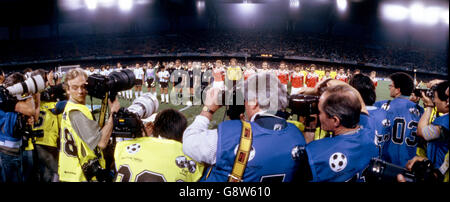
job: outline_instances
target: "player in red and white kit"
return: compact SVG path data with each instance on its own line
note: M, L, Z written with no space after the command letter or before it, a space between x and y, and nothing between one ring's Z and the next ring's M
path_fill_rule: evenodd
M339 80L346 82L348 82L348 77L345 73L344 68L340 68L338 74L336 75L336 79Z
M272 70L271 70L269 65L268 62L264 61L262 64L262 69L259 69L258 72L272 73Z
M307 87L314 88L317 83L318 83L319 79L319 75L315 72L316 67L313 63L310 67L310 69L307 75L306 76L305 82Z
M376 77L376 71L372 71L370 74L370 77L376 89L378 82L377 81L378 79Z
M281 83L287 91L287 85L289 81L289 73L290 73L285 62L283 60L280 64L279 68L280 69L276 70L276 74Z
M213 68L213 75L214 79L213 83L213 87L218 87L216 88L224 89L224 88L225 70L221 60L217 60L214 67Z
M295 67L295 71L290 75L291 85L292 83L291 90L291 95L298 94L298 93L303 86L304 88L304 75L301 71L301 69L300 65L298 65Z
M256 73L256 70L253 64L249 62L248 62L246 66L246 68L244 72L244 80L246 80L252 75Z

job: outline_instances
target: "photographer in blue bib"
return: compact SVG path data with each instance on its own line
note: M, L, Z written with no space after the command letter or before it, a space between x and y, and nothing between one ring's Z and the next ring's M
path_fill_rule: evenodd
M292 181L299 163L292 158L291 151L297 145L306 145L305 138L298 128L281 117L274 115L288 106L286 90L275 75L260 73L250 76L243 84L239 83L233 89L234 93L227 94L242 94L243 100L237 99L237 104L243 104L245 108L245 113L240 114L240 118L221 122L216 130L207 128L215 112L224 104L219 101L219 96L226 94L218 88L211 88L207 93L202 112L196 117L194 121L185 131L183 135L183 152L198 162L204 163L210 166L200 181L211 182L265 182L270 181L287 182Z
M36 105L32 95L44 89L45 85L44 79L40 76L33 76L25 80L25 76L22 74L17 72L8 76L0 87L0 172L0 182L23 182L23 160L24 150L32 134L30 121L36 114Z
M417 135L425 139L427 143L426 152L426 157L416 156L407 162L406 169L410 171L417 176L421 177L423 181L432 181L449 182L449 174L448 170L449 164L449 154L448 150L449 138L449 100L448 90L449 86L448 81L442 81L436 85L430 97L427 96L425 92L422 92L422 98L425 111L421 117L418 124ZM428 123L434 107L438 113L444 114L434 119L433 123ZM411 181L404 175L400 174L396 177L399 182ZM421 171L417 168L421 165L426 168Z

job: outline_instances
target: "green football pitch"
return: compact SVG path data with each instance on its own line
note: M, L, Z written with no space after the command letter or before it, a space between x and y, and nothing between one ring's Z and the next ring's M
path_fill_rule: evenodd
M188 124L192 123L197 115L201 112L202 105L192 105L190 108L185 105L174 105L170 103L169 104L163 103L159 104L158 112L165 109L169 108L173 108L179 110L183 110L182 112L186 117L188 121ZM388 86L390 82L386 81L378 81L378 85L376 89L377 98L376 101L390 99ZM213 120L210 125L211 128L215 128L218 124L224 120L225 107L221 107L213 116ZM120 105L123 107L129 107L133 102L122 98L119 98ZM101 100L93 97L93 105L101 105ZM89 96L88 95L87 101L87 105L91 104ZM143 85L143 92L147 92L147 88ZM159 89L157 87L158 99L160 99L159 93ZM95 116L98 118L99 113L95 113ZM169 93L171 87L169 85ZM287 87L290 89L290 86ZM134 96L134 91L133 94Z

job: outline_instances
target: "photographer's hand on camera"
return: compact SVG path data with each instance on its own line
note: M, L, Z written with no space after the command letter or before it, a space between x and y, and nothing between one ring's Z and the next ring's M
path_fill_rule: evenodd
M427 97L425 92L422 91L421 93L422 95L422 101L425 108L434 108L434 104L435 105L432 100L431 98Z

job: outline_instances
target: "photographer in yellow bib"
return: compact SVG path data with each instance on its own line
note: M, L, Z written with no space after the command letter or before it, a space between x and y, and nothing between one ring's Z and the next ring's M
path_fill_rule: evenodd
M114 181L119 182L194 182L199 180L202 176L204 169L204 165L193 160L182 151L182 141L183 133L187 126L187 120L183 114L176 110L168 108L158 113L153 124L150 121L146 126L147 134L152 134L152 137L141 137L130 140L118 142L115 148L114 156L116 168L116 176Z
M104 181L113 180L109 172L105 170L105 162L102 150L106 148L112 132L113 122L112 114L121 108L117 98L112 102L108 100L110 108L110 116L103 128L100 128L96 121L94 121L91 113L86 106L86 99L87 93L86 86L88 77L84 70L80 68L76 68L70 70L66 75L65 82L65 86L69 99L62 115L59 158L58 169L59 180L66 182L99 181Z

